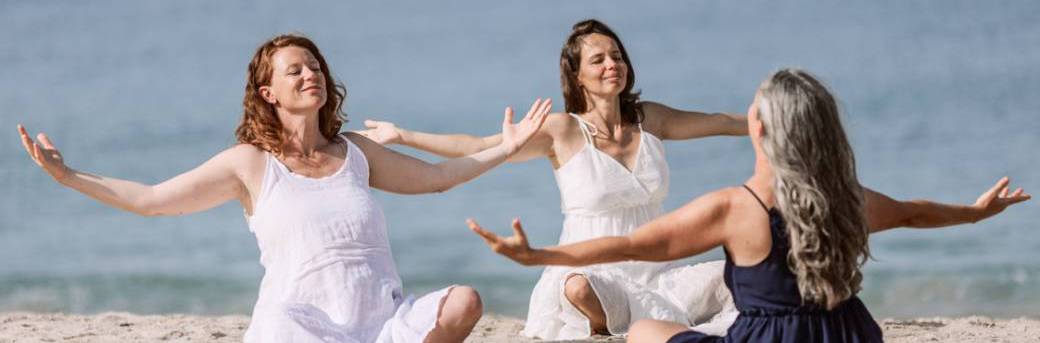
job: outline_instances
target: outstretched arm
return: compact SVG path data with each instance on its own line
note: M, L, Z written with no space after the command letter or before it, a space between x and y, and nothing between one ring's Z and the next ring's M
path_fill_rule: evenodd
M522 149L536 134L544 122L551 108L551 99L542 100L538 99L531 107L525 118L516 124L512 124L513 112L507 107L502 127L502 139L499 144L470 155L433 164L393 151L366 138L356 136L355 142L361 147L370 163L371 174L370 181L371 186L394 193L415 194L444 191L474 178L501 163Z
M375 142L383 145L392 144L400 144L448 158L457 158L475 154L482 151L490 149L502 143L503 138L501 133L484 137L461 134L437 134L408 130L398 127L393 123L384 121L366 120L365 125L368 129L356 132ZM552 138L544 129L539 128L529 142L508 158L508 162L521 162L540 157L548 156L552 147Z
M484 229L472 219L467 220L468 227L482 237L492 250L524 265L561 265L576 266L632 260L643 261L669 261L699 254L725 243L726 238L724 225L727 209L725 197L721 192L714 192L699 198L677 210L660 217L642 226L628 236L604 237L571 244L540 249L532 249L529 245L518 218L513 221L514 236L504 238Z
M442 157L455 158L473 154L493 147L501 143L501 133L484 137L461 134L436 134L407 130L387 121L365 120L364 124L368 129L358 132L371 140L380 144L398 144L407 146L432 153Z
M1009 194L1009 178L1003 177L993 187L982 194L974 204L968 205L945 204L924 200L897 201L886 195L864 187L864 191L867 221L872 233L898 227L929 228L942 227L966 223L973 223L1000 213L1010 205L1030 199L1030 195L1020 188Z
M19 124L18 129L24 147L34 162L58 182L110 206L147 216L164 215L178 215L196 212L211 208L232 199L242 199L245 193L243 185L233 168L233 148L219 154L193 170L156 185L147 185L136 182L96 175L75 170L65 165L62 155L45 134L41 133L37 135L38 143L32 139L24 128Z
M654 102L643 102L639 103L646 116L646 123L644 127L659 135L662 140L682 140L719 135L742 136L747 135L747 124L746 115L741 115L721 113L709 114L693 111L684 111L676 109Z

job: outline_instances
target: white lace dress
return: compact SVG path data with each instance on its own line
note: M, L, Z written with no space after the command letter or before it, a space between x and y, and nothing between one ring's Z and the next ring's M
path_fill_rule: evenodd
M729 292L723 282L724 260L692 265L677 263L623 262L575 268L567 267L547 267L533 290L523 335L552 340L577 339L590 336L590 321L564 297L564 284L568 277L576 274L586 277L606 312L607 326L611 334L627 334L629 324L640 319L664 320L696 326L700 331L723 335L737 314ZM662 203L667 194L669 178L662 142L651 134L641 130L635 166L630 171L613 158L595 148L592 138L594 127L576 115L571 114L578 122L586 141L586 145L554 173L561 193L562 210L565 216L559 245L606 236L627 235L639 226L662 214Z
M434 327L439 306L451 286L416 299L402 296L402 285L392 258L383 212L369 188L369 166L361 150L341 136L347 147L346 160L337 172L325 178L311 178L294 174L272 155L268 154L262 188L252 216L247 218L250 230L255 234L261 255L260 262L265 270L249 327L243 339L248 342L421 342Z

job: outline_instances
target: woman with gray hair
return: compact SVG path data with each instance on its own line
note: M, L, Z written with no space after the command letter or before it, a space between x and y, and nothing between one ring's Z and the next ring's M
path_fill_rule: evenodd
M1030 199L1021 188L1009 193L1009 179L1002 178L971 205L947 205L924 200L898 201L860 185L856 177L854 156L841 124L835 99L819 81L804 71L787 69L776 72L761 85L748 112L748 130L756 156L754 173L742 187L731 187L706 194L681 208L648 223L626 236L607 237L543 249L531 249L518 220L513 221L514 237L503 238L485 230L470 219L469 226L487 242L494 251L525 265L584 265L631 260L646 261L668 261L699 254L722 245L726 254L725 279L740 314L725 337L705 335L678 323L652 320L637 321L629 331L629 342L881 342L883 333L856 294L861 288L862 266L870 256L867 235L896 227L929 228L976 222L1001 212L1010 205Z

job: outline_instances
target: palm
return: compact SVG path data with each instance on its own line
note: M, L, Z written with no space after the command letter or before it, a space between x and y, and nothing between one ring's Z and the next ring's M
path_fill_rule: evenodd
M57 180L63 179L67 174L67 168L64 163L62 155L45 134L41 133L36 136L40 143L35 142L29 135L25 128L18 124L18 130L22 140L23 145L33 161L52 177Z
M503 143L510 147L512 151L518 150L529 141L540 128L544 122L552 106L551 99L544 99L538 98L531 106L525 117L515 124L512 122L514 114L511 108L505 109L505 118L502 125L502 135Z
M400 131L394 123L383 121L365 120L364 124L369 129L358 132L359 133L380 144L399 144L401 141L401 136Z
M493 251L519 263L526 265L530 263L529 257L532 250L529 245L526 236L518 219L515 219L512 224L514 235L509 237L504 238L482 228L476 221L469 219L467 223L471 230L481 236Z
M980 211L981 215L980 219L988 218L1001 212L1009 206L1016 203L1028 200L1032 197L1021 188L1017 188L1014 192L1009 192L1009 178L1005 177L998 181L994 187L984 193L979 197L974 205L975 208Z

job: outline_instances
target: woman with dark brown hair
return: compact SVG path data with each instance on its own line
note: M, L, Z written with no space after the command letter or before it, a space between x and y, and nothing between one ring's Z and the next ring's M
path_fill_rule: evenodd
M611 235L623 235L660 215L662 203L668 192L669 172L664 156L662 140L684 140L717 135L747 135L744 116L683 111L653 102L640 101L638 92L634 91L635 73L630 59L618 36L607 25L595 20L586 20L575 24L561 51L560 78L567 113L552 114L529 143L509 160L517 162L543 157L550 159L561 194L562 210L565 216L560 244ZM722 261L691 266L677 263L626 262L581 268L547 267L532 293L526 324L522 332L525 336L556 340L588 337L591 333L624 334L631 322L645 318L666 320L694 325L709 323L705 330L722 333L736 314L722 280ZM447 157L455 157L480 151L499 144L502 136L439 135L403 130L388 122L365 121L370 130L363 133L379 143L406 145ZM677 282L702 285L677 292L671 285Z
M340 111L345 95L343 87L335 82L317 46L305 37L282 34L260 45L249 65L243 103L243 118L236 132L239 144L222 152L196 168L154 186L86 173L68 167L54 144L41 132L36 143L22 126L18 128L24 147L35 162L58 182L108 205L146 216L186 214L205 210L235 199L241 203L250 229L256 236L265 272L245 342L463 342L483 312L479 296L470 286L450 286L418 298L405 297L392 257L382 211L369 187L402 194L441 192L474 178L517 153L541 126L551 107L551 101L537 100L519 124L512 124L512 111L507 108L500 143L489 149L434 165L393 151L355 133L339 134L344 119Z
M1010 192L1008 177L1002 178L971 205L948 205L925 200L899 201L860 185L856 175L855 160L841 122L835 98L815 77L801 70L787 69L776 72L761 84L748 111L748 129L755 153L754 172L741 187L730 187L701 196L679 209L641 226L631 234L596 239L540 249L530 249L518 219L513 222L514 236L503 239L470 220L469 227L484 238L493 250L523 265L560 265L575 266L622 261L666 261L689 257L722 246L726 254L725 278L740 314L724 336L706 334L681 322L646 320L636 322L629 333L628 342L880 342L883 338L880 328L856 294L861 288L862 266L869 257L868 235L896 227L933 228L980 221L997 214L1013 204L1031 199L1021 188Z

